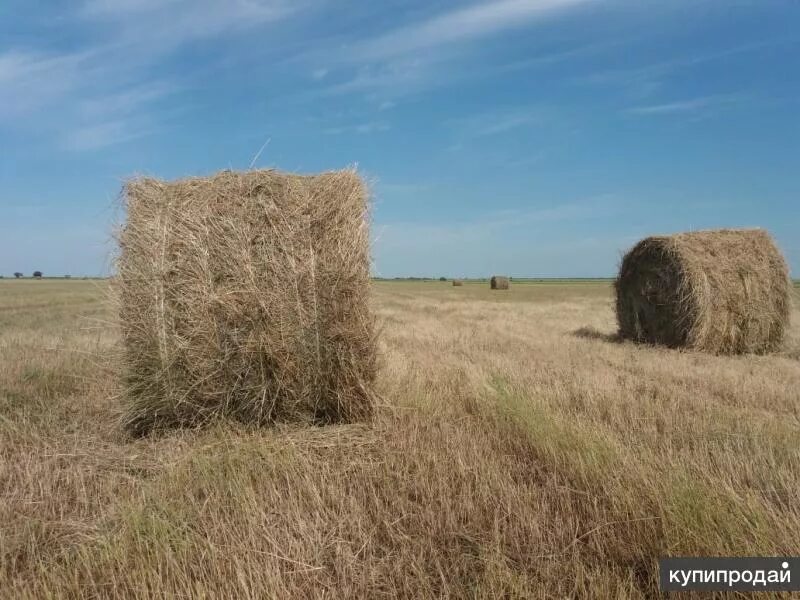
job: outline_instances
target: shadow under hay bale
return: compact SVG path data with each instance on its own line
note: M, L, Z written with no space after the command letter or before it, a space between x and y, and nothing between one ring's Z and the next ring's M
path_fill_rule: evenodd
M584 339L591 339L614 343L618 343L622 341L618 333L608 334L610 333L605 333L591 326L583 326L573 331L572 334L576 337Z
M615 285L617 318L621 337L641 342L688 348L718 354L763 353L775 351L780 347L789 322L790 300L788 270L783 257L767 232L759 229L703 231L645 238L624 256Z
M214 176L167 183L148 178L129 180L124 189L128 220L120 235L117 287L123 338L123 379L128 407L126 426L135 435L173 426L201 426L220 417L232 417L247 423L301 422L316 423L351 422L369 418L375 405L371 388L376 372L376 341L369 306L369 244L367 192L358 174L351 170L304 177L269 170L240 173L225 171Z
M463 286L463 281L461 280L455 279L452 281L452 285L457 287L459 286Z
M504 276L492 276L490 282L490 288L493 290L508 290L510 285L509 278Z

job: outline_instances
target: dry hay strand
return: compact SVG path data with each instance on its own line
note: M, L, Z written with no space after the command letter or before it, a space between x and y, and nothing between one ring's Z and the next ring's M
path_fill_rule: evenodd
M209 178L194 178L168 183L149 178L133 179L125 184L124 196L128 219L119 236L117 291L123 338L123 383L128 406L125 426L137 436L166 427L203 425L219 417L233 417L243 422L262 425L279 422L329 423L362 421L372 415L375 401L371 388L376 372L376 336L369 305L369 230L367 189L354 170L306 176L262 170L238 173L227 170Z
M790 307L790 284L786 262L769 234L762 229L701 231L665 236L648 237L637 244L624 256L615 285L617 318L621 337L641 342L693 349L716 354L764 353L779 350L789 323Z
M504 276L491 276L490 285L491 290L505 290L509 289L510 282L508 277Z
M463 281L458 279L454 279L452 282L452 285L455 286L463 286Z

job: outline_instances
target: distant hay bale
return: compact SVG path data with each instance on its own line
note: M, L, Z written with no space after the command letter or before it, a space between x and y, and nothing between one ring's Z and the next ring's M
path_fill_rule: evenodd
M455 286L463 286L463 281L458 279L454 279L452 282L452 285Z
M493 290L505 290L509 289L509 278L505 276L492 276L490 282L490 288Z
M703 231L645 238L633 247L623 258L616 284L616 309L621 337L641 342L688 348L718 354L763 353L779 349L788 325L790 310L790 285L786 262L769 234L764 229Z
M240 173L225 171L214 176L167 183L148 178L129 180L124 189L128 220L120 234L117 287L123 338L123 379L128 406L125 424L137 436L165 427L202 425L222 415L255 424L295 421L314 423L350 422L369 418L375 406L371 386L376 374L376 341L369 306L369 247L367 190L355 170L304 176L265 170Z

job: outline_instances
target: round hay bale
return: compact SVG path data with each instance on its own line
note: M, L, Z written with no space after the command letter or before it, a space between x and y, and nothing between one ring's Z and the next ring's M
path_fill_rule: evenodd
M195 178L169 183L146 178L129 181L124 188L128 220L121 232L117 284L123 343L123 384L128 407L125 426L137 435L164 427L203 425L219 417L231 417L247 423L301 422L312 423L350 422L369 418L375 406L371 386L376 374L376 340L370 308L368 199L366 187L354 170L306 176L264 170L240 173L227 170L209 178Z
M687 348L717 354L763 353L779 349L789 322L790 308L790 284L786 262L768 233L762 229L701 231L665 236L648 237L637 244L624 256L615 285L617 318L621 338L676 348Z
M452 282L452 285L455 286L463 286L463 281L458 279L454 279Z
M490 288L493 290L508 290L510 285L509 278L505 276L498 276L496 275L491 277L490 284Z

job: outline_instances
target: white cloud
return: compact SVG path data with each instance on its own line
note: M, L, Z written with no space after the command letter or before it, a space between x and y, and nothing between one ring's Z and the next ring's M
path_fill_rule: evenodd
M91 52L50 55L42 53L11 50L0 55L0 122L4 119L17 119L61 98L80 86L83 70L93 57Z
M482 125L475 129L474 134L480 136L494 135L521 128L533 124L541 122L541 116L533 112L520 112L518 113L511 113L491 118Z
M390 125L386 122L380 121L370 122L352 125L337 127L330 127L323 130L323 133L327 135L337 135L353 133L362 134L368 134L386 131L390 129Z
M466 138L472 138L497 135L522 128L545 124L554 120L555 116L552 110L541 107L523 107L498 110L478 114L462 119L451 120L451 124Z
M450 85L461 80L484 76L501 69L492 69L476 72L474 64L466 64L465 57L475 50L475 41L511 30L526 27L579 6L596 2L596 0L491 0L472 4L445 12L431 18L394 29L383 34L346 45L340 51L312 52L304 56L304 60L319 61L338 66L340 74L355 65L355 72L348 73L345 79L331 84L319 93L326 95L338 95L363 93L375 96L381 101L438 87ZM529 64L510 65L507 70L514 70L542 64L550 64L579 54L578 50L567 50L554 55L543 55L532 59ZM329 73L327 79L336 81Z
M115 67L114 57L97 48L87 51L58 55L13 51L0 55L0 123L33 132L55 140L60 148L71 151L89 151L141 137L153 130L152 120L146 115L147 107L165 96L179 90L177 84L156 81L130 84L127 79L135 74L119 72Z
M403 93L409 93L433 86L452 80L454 74L437 76L437 66L444 61L439 57L428 56L424 58L398 59L375 65L368 65L360 67L355 75L344 81L331 85L323 91L327 95L339 95L363 92L389 92L394 96Z
M158 128L155 103L169 95L179 92L184 84L175 75L168 82L152 78L153 68L179 47L211 37L231 34L288 17L311 0L292 3L287 0L233 0L226 2L215 0L85 0L76 8L73 25L80 29L88 24L95 35L83 38L83 47L67 52L56 52L42 44L39 49L12 49L0 54L0 124L53 138L64 148L77 151L91 150L142 136L142 122L149 133Z
M537 55L531 56L496 67L492 69L492 73L505 73L528 70L539 67L547 66L577 58L592 56L602 53L610 49L617 48L625 43L623 40L616 40L611 42L595 43Z
M738 103L743 99L738 95L713 95L708 96L679 101L634 107L627 110L628 113L639 115L662 115L695 113L732 105Z
M66 133L62 140L62 148L73 151L91 151L96 150L142 137L153 132L142 120L122 120L98 123L76 128Z
M87 0L82 8L82 12L86 15L97 17L103 17L123 15L129 15L153 10L178 4L182 1L180 0Z
M524 155L507 162L506 166L511 168L526 167L530 167L541 163L547 155L547 152L542 150L529 155Z
M495 0L490 2L482 2L447 12L425 21L400 28L373 39L354 45L349 52L356 60L376 60L390 58L424 49L478 38L498 33L513 28L518 28L548 17L558 12L594 0Z
M173 93L180 89L177 85L165 82L154 81L132 87L102 96L92 97L80 102L79 107L82 116L88 119L95 119L115 115L128 115Z
M579 79L580 83L612 86L627 92L629 96L644 98L652 95L664 86L664 82L675 72L690 69L739 55L790 44L790 40L780 39L743 44L692 56L685 56L637 67L621 69L609 69L593 73Z
M215 36L227 31L247 28L286 17L302 6L302 2L291 3L286 0L231 0L224 2L217 0L86 0L81 11L83 17L115 28L118 43L133 46L151 52L174 48L192 40Z

